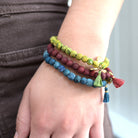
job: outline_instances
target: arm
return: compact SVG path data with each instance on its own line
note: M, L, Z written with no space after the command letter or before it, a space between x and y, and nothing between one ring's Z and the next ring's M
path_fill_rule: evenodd
M35 138L42 137L49 138L52 134L52 138L88 138L90 133L90 138L103 138L103 116L104 106L101 99L101 89L97 88L91 88L71 82L50 66L43 62L25 89L23 97L20 106L17 118L17 126L18 138L26 138L29 134L31 138ZM122 4L124 0L84 0L73 0L72 6L70 7L65 19L58 34L58 38L65 44L69 46L73 49L92 58L99 56L105 57L111 32L114 25Z

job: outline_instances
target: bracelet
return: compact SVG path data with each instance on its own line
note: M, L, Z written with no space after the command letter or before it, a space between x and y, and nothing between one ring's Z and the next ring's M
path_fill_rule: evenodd
M108 84L112 82L113 82L114 86L117 88L121 87L124 83L124 80L116 78L115 77L112 72L110 68L108 68L109 64L109 59L107 58L104 59L104 61L100 62L100 57L96 57L98 58L95 60L92 59L82 55L83 54L79 54L74 50L73 50L66 45L63 45L57 38L57 36L53 36L50 38L50 42L52 42L47 46L47 50L43 53L43 57L45 60L45 62L51 65L56 69L57 69L64 74L64 76L68 77L68 79L73 81L76 83L80 83L87 86L97 88L105 87L105 91L104 98L103 102L109 102L109 95L107 85ZM61 54L61 52L63 52L68 56L75 58L78 60L82 60L82 62L86 63L93 66L93 68L90 67L89 69L84 68L84 67L79 65L79 64L74 62ZM79 73L87 76L88 77L90 76L91 78L82 77L72 72L64 66L62 64L67 65L65 66L71 67ZM57 59L55 59L51 57L55 57ZM56 61L59 60L60 62ZM59 50L61 51L58 51Z
M97 58L97 60L92 60L94 59L88 58L88 57L76 52L77 51L73 50L66 45L64 45L60 42L61 41L57 39L57 36L53 36L50 38L50 42L58 49L61 50L68 55L72 57L77 59L78 60L82 60L82 62L87 63L89 65L91 65L96 68L103 69L108 67L109 65L109 60L108 58L104 58L106 59L102 62L99 62L100 57Z
M101 88L99 87L104 87L108 84L107 83L104 79L102 82L102 86L97 86L93 85L96 83L94 83L95 81L93 79L82 77L78 75L77 75L69 70L70 69L67 69L57 61L51 57L50 56L48 52L47 53L47 49L44 53L44 56L43 56L45 60L45 62L53 66L54 66L54 68L59 70L61 72L67 77L69 77L67 78L74 81L74 82L83 84L89 86L96 88L96 87Z
M97 72L99 71L94 69L90 68L92 69L87 69L82 66L81 67L78 63L74 63L71 59L70 61L67 57L63 57L63 56L58 50L54 49L53 45L51 44L50 43L47 47L47 51L49 54L50 55L54 57L62 63L69 67L73 68L75 70L79 73L84 75L89 76L93 78L95 80L97 77L100 72ZM102 80L106 80L108 84L109 83L113 82L114 86L117 88L121 87L123 84L124 83L123 80L116 78L114 76L110 68L105 68L107 69L102 69L101 72L101 78ZM98 87L96 86L97 84L99 88L101 85L102 87L102 83L96 83L96 81L95 81L95 87ZM99 79L98 82L100 82Z

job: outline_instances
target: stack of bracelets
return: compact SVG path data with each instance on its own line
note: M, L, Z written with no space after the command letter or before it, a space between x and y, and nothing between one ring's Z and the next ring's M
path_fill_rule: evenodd
M113 82L114 86L117 88L121 87L124 83L124 80L116 78L115 77L112 72L110 68L108 67L109 65L109 59L107 58L104 59L104 61L100 62L101 57L97 57L97 58L98 59L94 60L76 52L77 51L73 50L66 45L63 45L57 38L57 36L53 36L50 38L50 42L52 42L47 46L47 50L44 52L43 56L45 60L45 62L51 65L56 69L64 74L64 76L68 77L68 79L73 81L76 83L80 83L87 86L97 88L105 87L105 91L104 98L103 102L109 102L109 95L107 85ZM89 69L82 66L72 60L67 57L69 56L76 59L88 64L90 67ZM65 65L71 68L76 71L76 72L81 74L81 76L78 75L72 72L63 65ZM63 54L64 53L68 56L63 56ZM82 75L87 77L81 77Z

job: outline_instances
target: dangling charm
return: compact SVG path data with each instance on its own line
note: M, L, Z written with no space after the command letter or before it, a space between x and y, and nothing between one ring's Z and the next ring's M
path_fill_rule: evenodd
M105 91L104 98L103 102L105 103L109 102L109 95L107 86L105 86Z

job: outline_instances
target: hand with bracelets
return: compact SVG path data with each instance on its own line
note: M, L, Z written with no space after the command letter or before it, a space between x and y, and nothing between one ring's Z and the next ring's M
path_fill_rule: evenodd
M15 138L25 138L29 136L29 138L104 138L103 126L104 104L109 101L109 95L107 85L113 82L114 86L117 88L123 85L124 81L115 77L109 67L109 60L105 57L108 47L110 35L123 1L119 0L114 1L114 0L93 1L86 0L85 2L82 0L73 0L72 6L70 7L57 36L52 36L49 41L49 44L47 45L43 55L44 61L39 68L25 89L24 93L17 117L17 125Z

